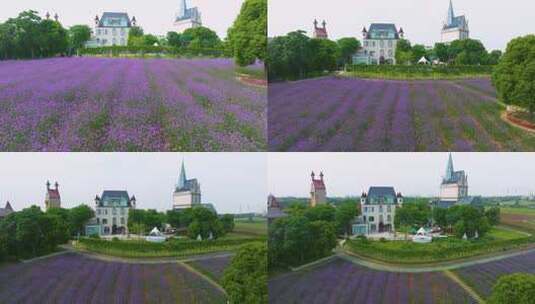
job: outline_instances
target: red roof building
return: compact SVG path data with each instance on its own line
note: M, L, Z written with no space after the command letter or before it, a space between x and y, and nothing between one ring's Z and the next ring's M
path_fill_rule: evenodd
M326 23L324 20L322 23L322 27L318 27L318 21L316 20L314 20L314 29L313 38L322 39L328 39L328 35L326 27Z
M46 186L47 186L47 190L45 198L45 206L47 210L51 208L61 208L61 199L58 187L59 187L58 181L54 183L55 187L53 190L50 186L51 185L49 181L47 181Z
M324 176L322 172L320 172L320 179L316 179L315 177L315 173L313 171L311 174L311 200L310 205L313 207L320 204L325 204L326 202L326 187L324 181Z

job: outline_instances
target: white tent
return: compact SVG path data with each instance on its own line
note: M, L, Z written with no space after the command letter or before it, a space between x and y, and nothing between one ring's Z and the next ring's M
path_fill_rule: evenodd
M417 232L418 235L426 235L427 233L427 232L422 226Z
M418 64L429 64L429 61L424 57L426 56L422 56L422 57L418 62Z
M157 227L154 227L149 234L149 235L154 236L161 236L162 234Z

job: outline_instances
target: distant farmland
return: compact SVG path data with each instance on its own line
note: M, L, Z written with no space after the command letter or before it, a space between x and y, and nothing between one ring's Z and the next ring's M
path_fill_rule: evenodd
M319 79L273 84L269 86L269 108L268 121L269 147L271 151L398 151L402 152L421 151L535 151L535 136L512 126L501 120L500 116L504 108L496 101L496 92L488 78L448 81L400 81L355 79L349 78L326 77Z
M200 276L177 263L159 264L134 264L100 261L84 257L77 254L65 254L25 264L23 263L0 267L0 303L226 303L226 297L222 292Z

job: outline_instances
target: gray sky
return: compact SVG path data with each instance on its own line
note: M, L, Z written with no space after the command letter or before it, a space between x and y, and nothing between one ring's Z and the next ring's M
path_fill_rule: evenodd
M178 179L180 166L183 156L185 160L187 178L198 178L201 185L203 203L213 203L219 213L237 213L250 211L263 212L266 207L267 188L266 153L260 153L0 153L0 204L2 208L8 199L16 211L34 204L44 207L47 179L53 183L58 181L63 206L69 208L85 202L93 208L95 194L101 195L103 190L126 190L137 198L137 208L167 210L172 208L172 192Z
M269 36L282 35L294 30L300 29L305 30L310 34L313 27L313 21L315 17L320 21L325 19L327 23L327 28L331 38L356 37L360 39L363 26L369 27L371 22L391 22L403 28L409 40L413 43L432 45L440 40L440 34L443 22L446 18L449 0L344 0L315 1L303 0L269 0ZM535 2L526 0L491 1L487 0L452 0L456 16L465 14L468 19L472 38L482 40L487 49L505 49L507 42L513 38L535 32Z
M309 196L310 186L310 174L313 169L318 176L320 170L324 172L328 196L337 196L342 197L359 195L371 186L392 186L406 196L438 196L441 179L445 172L448 157L448 153L270 153L268 157L269 192L277 196L296 196L305 197ZM454 170L465 170L468 176L469 190L469 195L483 195L487 196L512 194L525 195L535 192L535 153L453 153Z
M88 1L72 0L23 0L9 1L5 0L1 5L0 14L0 23L11 17L15 17L20 11L31 9L37 10L43 17L48 10L52 16L57 12L63 25L68 27L77 24L85 24L93 26L93 21L96 15L100 15L105 11L127 12L130 17L135 16L140 26L144 28L145 32L164 36L168 31L172 30L174 17L179 8L180 0L155 0L151 1L141 0L92 0ZM189 5L198 6L201 12L203 24L217 32L221 38L226 37L227 30L232 24L239 13L243 0L188 0Z

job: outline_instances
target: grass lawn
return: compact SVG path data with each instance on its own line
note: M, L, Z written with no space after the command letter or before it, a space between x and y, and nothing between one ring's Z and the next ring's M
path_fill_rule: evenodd
M501 208L501 224L530 233L535 235L535 209L523 208Z
M532 237L529 237L522 233L512 230L495 227L484 237L477 240L464 240L453 237L445 239L438 239L429 244L420 244L409 241L370 241L354 240L348 242L346 248L350 251L359 255L390 263L409 264L415 264L434 263L466 258L474 256L513 249L531 243L535 241Z
M535 208L510 208L512 207L504 208L502 207L501 209L500 207L501 213L506 214L512 214L527 215L535 217Z
M243 220L235 220L235 224L234 233L245 235L263 236L267 236L267 220L260 218L254 218L253 221Z

